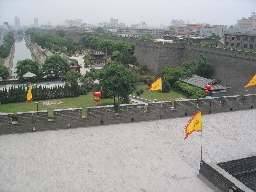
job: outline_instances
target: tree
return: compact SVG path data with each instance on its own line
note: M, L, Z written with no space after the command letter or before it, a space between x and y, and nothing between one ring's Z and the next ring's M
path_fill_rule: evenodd
M209 38L214 39L217 41L218 41L222 38L220 36L215 34L214 32L210 37L209 35Z
M60 56L56 54L47 58L44 63L42 67L44 74L44 75L48 76L52 76L59 77L65 75L70 69L69 63L63 58Z
M201 54L200 57L201 58L197 61L193 60L191 61L187 61L183 63L181 69L182 69L186 72L188 76L192 76L194 74L204 77L208 78L213 72L213 65L207 60L206 56L205 56Z
M163 77L168 81L170 85L172 85L178 80L186 75L186 72L183 70L179 68L172 68L171 66L167 66L162 69L161 70L157 75L159 77Z
M64 77L70 84L70 91L74 93L75 97L76 96L80 95L80 88L78 84L78 80L83 76L81 74L75 71L71 70L72 71L68 71L65 75Z
M213 72L214 68L213 70L213 65L207 60L206 56L202 55L200 55L200 58L198 62L197 67L196 74L200 76L208 78Z
M56 34L59 38L60 37L64 38L65 36L65 32L62 30L58 30L57 32L56 30Z
M80 73L73 70L70 70L72 71L68 71L65 75L64 78L69 82L75 81L73 82L78 82L78 81L82 76Z
M112 64L111 64L107 67L102 69L99 73L99 84L102 90L102 97L104 98L108 98L113 97L114 99L114 104L116 107L116 97L118 100L118 104L120 99L122 101L128 103L129 99L129 94L133 93L136 89L137 77L137 75L131 71L125 68L122 64L114 63Z
M8 79L6 78L10 75L9 72L8 68L2 65L0 65L0 77L2 77L2 79Z
M25 73L30 72L36 75L36 78L40 78L41 76L41 70L39 68L39 63L36 61L34 61L30 59L26 59L24 60L18 61L16 68L16 73L19 78L22 79L24 74L27 74Z
M110 57L112 61L118 61L120 57L121 53L118 51L114 51L111 55Z
M162 85L162 92L165 93L169 93L171 88L171 87L168 81L167 80L163 80Z
M197 68L197 61L193 60L189 61L186 61L183 63L181 68L185 71L186 71L186 72L188 76L193 76L191 75L196 74Z
M105 33L104 29L100 27L96 28L94 31L97 33Z

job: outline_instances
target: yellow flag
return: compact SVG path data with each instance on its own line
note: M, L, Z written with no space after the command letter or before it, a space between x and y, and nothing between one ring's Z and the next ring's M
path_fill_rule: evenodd
M157 90L162 90L162 77L160 77L154 81L151 85L150 89L148 89L148 91Z
M185 129L186 134L185 139L189 136L187 135L189 135L195 131L202 131L202 112L200 111L198 111L189 121Z
M27 98L26 102L28 102L28 103L33 100L32 97L32 85L30 85L27 92Z
M247 85L246 85L243 87L247 87L251 86L256 85L256 73L250 80Z

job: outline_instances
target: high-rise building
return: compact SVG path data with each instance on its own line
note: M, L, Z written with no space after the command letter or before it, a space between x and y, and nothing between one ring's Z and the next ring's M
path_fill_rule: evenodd
M34 18L34 27L38 27L39 26L38 22L38 18Z
M118 19L113 19L113 17L111 17L110 20L110 26L112 26L117 27L118 25Z
M181 20L183 19L178 20L176 19L172 19L171 24L171 26L181 26L186 23L184 22L186 21Z
M20 26L20 19L16 16L15 15L14 26L17 28L21 27Z

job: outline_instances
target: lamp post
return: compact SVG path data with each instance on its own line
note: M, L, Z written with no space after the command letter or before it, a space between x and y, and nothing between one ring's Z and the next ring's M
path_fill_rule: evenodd
M35 102L37 106L37 112L38 110L38 106L39 102Z

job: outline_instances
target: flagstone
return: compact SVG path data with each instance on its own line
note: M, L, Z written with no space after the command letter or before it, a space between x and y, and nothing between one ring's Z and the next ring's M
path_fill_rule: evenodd
M195 191L199 192L216 191L207 181L198 176L201 154L200 156L201 144L203 151L203 159L212 162L220 162L247 156L256 153L255 141L256 135L255 125L256 109L251 110L203 115L202 120L203 124L202 137L200 132L193 132L185 141L185 126L191 117L187 117L143 122L100 126L94 127L16 134L0 135L0 191L16 192L49 191L140 191L146 192L165 191Z

